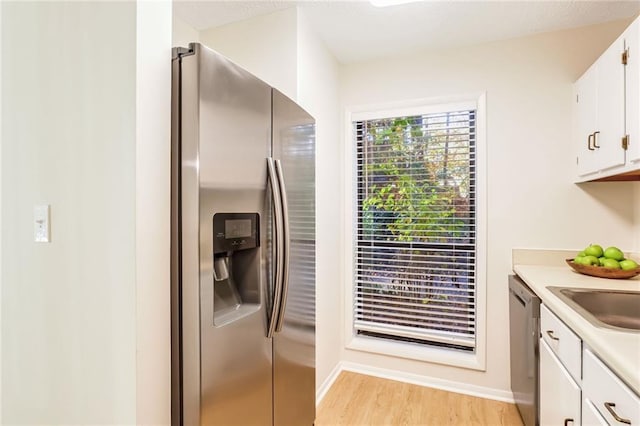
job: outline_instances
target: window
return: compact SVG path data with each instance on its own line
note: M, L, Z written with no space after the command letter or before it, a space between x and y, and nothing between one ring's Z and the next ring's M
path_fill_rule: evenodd
M373 117L368 113L366 118L352 121L355 140L354 246L353 328L356 335L453 348L472 353L476 349L477 327L477 201L476 154L477 112L476 107L430 108L428 113Z

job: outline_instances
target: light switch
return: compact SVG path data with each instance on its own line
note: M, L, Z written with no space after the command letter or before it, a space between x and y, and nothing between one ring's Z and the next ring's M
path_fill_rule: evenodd
M37 206L34 206L34 242L50 242L50 205L41 205Z

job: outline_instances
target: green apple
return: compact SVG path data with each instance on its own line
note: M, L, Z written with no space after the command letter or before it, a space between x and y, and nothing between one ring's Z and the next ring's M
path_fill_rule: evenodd
M576 257L582 257L586 256L586 253L583 251L582 251L578 253Z
M593 256L597 258L603 256L603 248L599 245L595 244L591 244L591 245L586 248L585 247L584 253L588 256Z
M595 256L589 255L582 257L582 264L587 266L592 265L598 266L599 265L599 261L597 257Z
M604 260L607 259L603 256L602 256L598 258L599 264L599 266L604 266Z
M582 264L584 257L585 256L576 256L573 260L574 263L578 264Z
M624 259L624 255L620 249L612 246L613 247L608 247L604 252L604 257L618 261L620 261Z
M633 270L637 268L638 268L638 263L634 262L636 261L630 259L626 259L619 262L621 269L626 271L629 270Z
M603 262L602 266L609 269L621 269L621 267L618 261L614 259L610 259L606 258L605 259Z

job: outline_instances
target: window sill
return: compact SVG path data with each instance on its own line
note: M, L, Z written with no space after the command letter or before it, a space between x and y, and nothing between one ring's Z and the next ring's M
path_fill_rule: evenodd
M347 349L408 359L482 371L486 370L484 363L481 357L476 353L466 353L452 349L418 345L412 343L396 342L361 336L353 336L346 346Z

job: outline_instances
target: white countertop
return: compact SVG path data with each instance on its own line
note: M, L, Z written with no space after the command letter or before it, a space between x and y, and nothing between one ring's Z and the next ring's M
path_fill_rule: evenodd
M518 264L514 262L513 269L541 299L544 304L552 311L584 341L598 356L613 371L631 388L640 396L640 332L628 332L594 326L546 288L549 286L640 291L640 276L630 279L622 280L606 279L586 276L575 272L568 266L547 266Z

